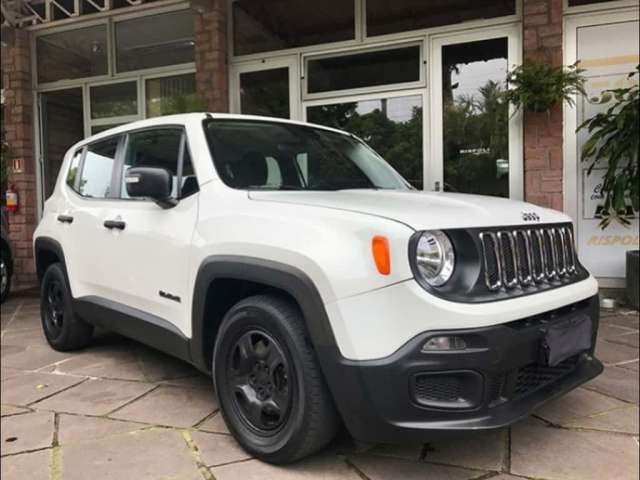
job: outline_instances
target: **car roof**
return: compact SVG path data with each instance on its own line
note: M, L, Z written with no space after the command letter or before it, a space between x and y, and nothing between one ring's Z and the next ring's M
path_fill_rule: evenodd
M274 123L280 123L297 125L321 129L349 136L354 136L348 132L325 126L304 122L274 117L250 115L218 113L206 112L199 112L197 113L191 113L170 115L141 120L129 123L109 129L88 137L75 144L72 148L79 148L96 141L135 130L160 126L183 125L194 120L216 119L237 120L250 120Z

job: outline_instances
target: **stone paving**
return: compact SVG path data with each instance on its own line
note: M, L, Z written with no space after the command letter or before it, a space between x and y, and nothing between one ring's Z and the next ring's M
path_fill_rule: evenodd
M604 311L596 354L606 363L605 373L590 383L543 407L528 419L507 429L417 445L354 445L345 433L325 451L293 466L275 467L250 458L231 438L220 415L209 379L184 363L116 335L100 334L90 348L74 353L58 353L48 347L40 330L38 301L34 298L15 298L2 306L1 389L1 480L148 479L197 480L269 479L376 480L390 479L511 480L520 478L558 480L637 479L639 475L638 410L639 395L638 350L638 312L622 310Z

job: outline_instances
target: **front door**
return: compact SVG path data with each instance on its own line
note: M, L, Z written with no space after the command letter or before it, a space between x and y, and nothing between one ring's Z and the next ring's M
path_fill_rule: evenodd
M188 273L192 239L198 215L198 185L191 161L184 131L179 127L156 127L127 134L123 154L117 163L114 177L115 193L118 198L112 205L105 220L115 222L116 228L102 227L103 234L108 240L109 265L105 269L108 276L119 278L112 287L113 300L171 323L188 336L190 331L191 289ZM165 168L173 174L173 188L172 197L177 200L177 205L171 208L163 208L151 200L129 197L123 178L127 170L133 167Z
M293 56L251 62L234 65L232 69L231 108L234 113L275 117L289 119L300 119L299 106L299 81L297 57Z
M463 34L435 36L430 39L431 49L431 107L430 152L427 171L428 189L516 198L522 198L523 191L522 178L521 121L500 98L500 92L504 90L507 70L520 62L518 28L509 27L497 29L485 29Z

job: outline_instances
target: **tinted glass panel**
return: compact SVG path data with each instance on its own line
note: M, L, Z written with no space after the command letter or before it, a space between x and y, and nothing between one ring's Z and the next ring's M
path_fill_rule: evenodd
M99 198L107 198L110 194L110 188L112 172L119 138L117 137L89 145L85 158L78 190L80 194L88 197Z
M240 0L233 3L234 54L239 55L354 39L354 0L325 0L321 3L312 7L306 2L298 0Z
M241 113L285 118L290 118L289 91L289 72L288 67L268 70L243 73L240 74L240 93Z
M130 134L127 144L127 151L124 162L121 189L121 198L129 198L124 181L125 174L128 169L134 167L149 167L162 168L168 170L173 176L172 198L176 197L178 177L178 165L182 133L182 129L153 129L153 130L138 132Z
M508 105L500 99L508 64L507 52L508 42L506 38L445 46L442 50L443 92L443 108L444 190L508 197L509 193L509 148Z
M106 26L101 25L92 27L83 28L37 37L36 43L37 57L38 82L42 83L61 80L104 75L108 74L107 53L107 43Z
M408 47L311 60L307 63L308 93L314 93L360 88L366 87L420 81L420 46Z
M218 121L206 122L205 130L216 168L222 180L231 187L241 189L296 190L327 190L383 188L396 189L408 189L407 185L401 177L369 147L349 136L317 128L281 123L250 121Z
M91 118L93 119L132 115L138 114L137 99L137 82L127 82L91 87L90 92L91 102Z
M423 113L421 96L406 96L311 107L307 108L307 118L309 122L326 125L353 133L363 139L413 185L421 190L423 182L423 150L422 117Z
M101 132L123 125L123 123L119 123L115 124L101 125L91 127L91 135L94 135Z
M40 105L42 140L43 178L44 195L47 199L53 192L63 159L65 155L71 146L85 137L84 132L83 97L81 87L40 93Z
M117 71L119 72L194 62L194 50L193 15L191 11L187 10L129 20L115 23Z
M147 117L153 117L158 116L207 110L205 103L195 94L195 74L186 74L182 75L150 79L146 81L146 103Z
M393 2L388 0L367 0L367 35L372 36L459 23L465 21L509 15L515 14L515 0L406 0Z

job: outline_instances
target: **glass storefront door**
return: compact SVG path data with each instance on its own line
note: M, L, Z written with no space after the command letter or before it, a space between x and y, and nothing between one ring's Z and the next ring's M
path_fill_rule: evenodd
M257 115L291 119L299 119L299 83L297 71L297 57L252 62L232 67L232 112L253 115Z
M84 138L84 117L82 88L70 88L68 89L44 92L39 95L41 149L40 154L41 159L42 197L44 201L52 194L62 161L67 150L70 146Z
M336 101L336 103L313 103L306 107L306 121L336 128L353 133L365 141L384 158L417 189L423 189L423 93L418 91L393 94L381 94Z
M518 116L510 113L509 105L500 99L500 93L506 88L505 81L508 68L518 63L513 46L515 33L503 32L483 32L434 38L432 44L431 138L432 142L430 169L431 188L438 190L517 198L522 195L522 179L518 173L521 166L521 145Z

